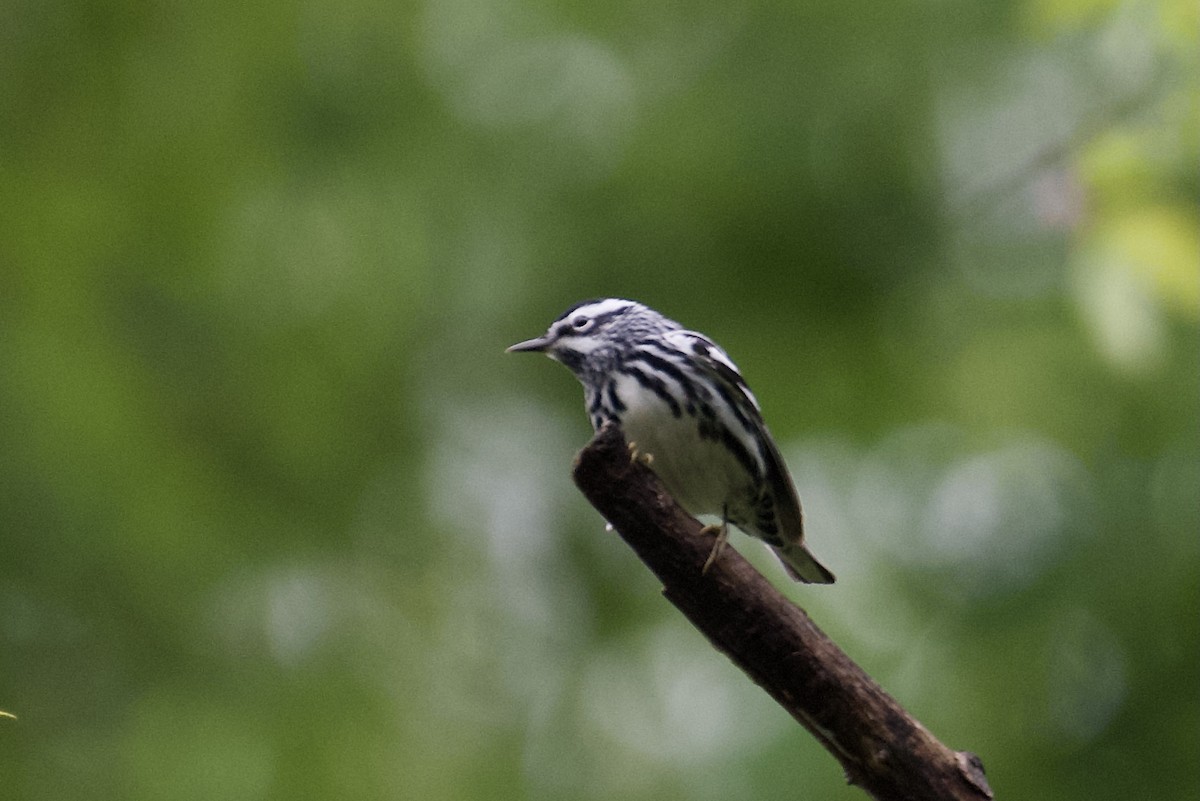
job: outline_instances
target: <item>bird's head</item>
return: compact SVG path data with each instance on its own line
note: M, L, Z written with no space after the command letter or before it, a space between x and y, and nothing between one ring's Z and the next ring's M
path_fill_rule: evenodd
M553 322L543 336L518 343L508 348L507 352L542 352L565 365L578 375L607 369L623 350L634 347L638 338L675 329L680 326L640 303L623 299L608 298L584 301L569 308Z

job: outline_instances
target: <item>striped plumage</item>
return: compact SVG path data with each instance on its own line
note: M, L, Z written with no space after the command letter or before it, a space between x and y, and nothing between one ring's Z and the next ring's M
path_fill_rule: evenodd
M584 386L587 411L596 430L608 420L619 422L627 440L644 456L677 502L694 515L716 515L772 547L798 581L832 584L834 576L811 555L804 543L800 503L787 468L763 421L759 406L735 365L720 347L703 335L685 328L635 301L611 298L581 302L564 312L543 336L512 346L509 351L541 351L570 368Z

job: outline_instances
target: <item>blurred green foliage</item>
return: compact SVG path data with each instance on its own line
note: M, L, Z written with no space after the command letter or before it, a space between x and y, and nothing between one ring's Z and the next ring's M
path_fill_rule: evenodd
M1000 799L1192 799L1200 788L1200 426L1200 214L1197 6L1188 0L1038 0L973 4L788 2L666 4L441 0L423 3L204 3L8 0L0 12L0 709L0 793L6 799L558 799L857 798L830 757L683 623L569 484L569 455L589 437L577 387L559 367L502 355L506 344L538 333L569 302L595 295L631 295L720 340L755 386L805 499L813 547L841 578L835 587L793 593L846 649L948 744L980 753Z

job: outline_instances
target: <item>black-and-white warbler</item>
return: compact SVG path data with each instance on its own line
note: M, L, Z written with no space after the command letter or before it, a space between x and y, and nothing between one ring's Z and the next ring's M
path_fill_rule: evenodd
M610 420L620 425L632 450L651 467L677 502L694 515L716 515L722 519L710 564L724 543L728 523L767 543L779 556L795 580L813 583L833 583L834 577L805 547L800 503L787 467L763 420L757 402L737 368L722 349L704 335L687 329L638 302L609 298L582 302L563 312L543 336L513 345L507 350L542 352L567 366L584 386L587 411L596 430Z

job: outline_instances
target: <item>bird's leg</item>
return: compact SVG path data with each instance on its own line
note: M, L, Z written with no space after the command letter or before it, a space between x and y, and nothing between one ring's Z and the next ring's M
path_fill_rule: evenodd
M647 452L645 453L639 451L636 442L629 442L627 446L630 454L630 459L632 463L640 463L648 467L652 465L653 459L653 455Z
M726 516L726 510L723 509L721 525L709 525L704 527L701 531L702 534L709 535L715 535L716 539L712 549L702 568L702 574L706 574L715 561L723 551L727 543L728 537L728 520Z

